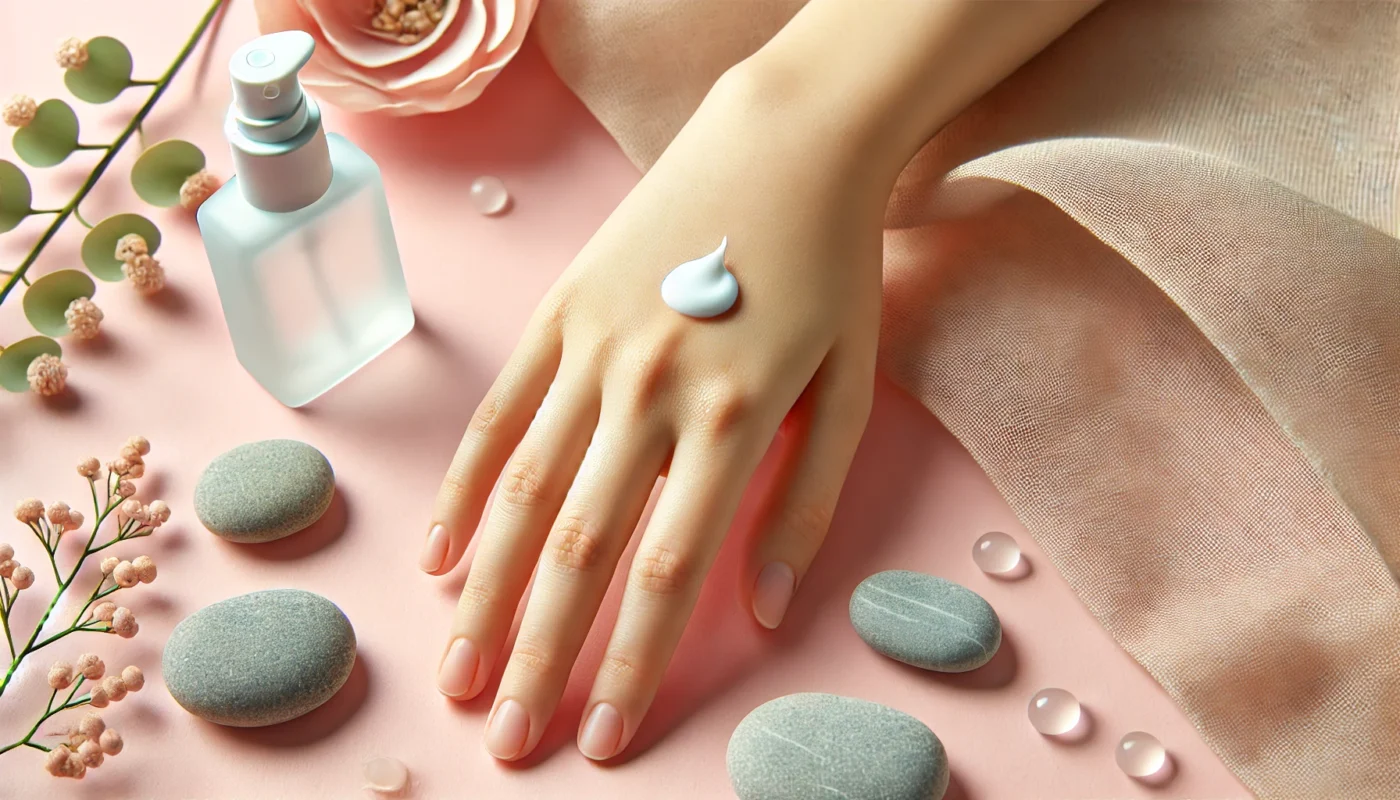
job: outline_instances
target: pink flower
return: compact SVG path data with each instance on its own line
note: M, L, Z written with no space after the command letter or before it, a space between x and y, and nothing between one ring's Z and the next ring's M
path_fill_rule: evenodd
M320 99L354 112L379 111L396 116L447 111L471 103L518 52L537 5L537 0L455 0L396 4L415 8L391 8L395 0L372 3L348 3L341 0L253 0L262 33L297 29L308 32L316 42L315 54L301 73L303 82ZM425 8L426 20L409 16ZM432 18L439 9L442 17L434 23Z
M138 464L143 462L142 455L134 446L128 444L123 446L119 452L120 456L125 459L131 464Z
M132 499L128 499L121 504L119 509L122 514L133 519L142 513L143 507L139 500Z
M109 728L101 734L99 742L105 754L113 757L122 751L124 744L122 737L116 730Z
M130 665L122 671L122 680L127 689L131 692L139 692L144 685L144 675L141 669L133 665Z
M4 105L3 110L0 114L5 124L11 127L20 128L24 127L31 123L37 114L37 103L33 98L20 94L16 94Z
M48 672L47 679L48 684L52 689L60 690L67 688L71 685L74 679L74 668L72 664L62 661L58 661L53 664Z
M125 458L120 456L108 464L109 471L116 473L120 475L125 474L132 466L131 462Z
M101 465L97 458L93 457L88 457L79 462L77 466L77 470L80 475L87 478L92 478L99 472Z
M37 522L43 517L45 509L42 501L34 498L29 498L16 505L15 516L17 520L24 524L29 524Z
M10 577L11 581L17 590L21 590L26 589L33 585L35 578L35 574L30 568L21 565L16 567Z
M74 336L79 339L86 340L95 338L100 331L100 323L104 320L104 315L100 308L88 298L80 297L72 301L65 312L65 319Z
M29 363L26 373L27 378L32 390L41 396L50 397L60 394L66 389L67 368L58 357L44 352Z
M113 556L109 556L100 562L100 571L105 575L111 574L116 567L120 563L120 559Z
M158 526L169 520L171 513L170 509L164 501L160 500L155 500L147 508L153 525Z
M118 261L125 262L131 261L140 255L145 255L149 253L147 242L138 234L132 233L124 236L118 241L113 255Z
M124 498L129 498L136 493L135 485L129 480L123 479L118 482L117 491L118 495Z
M19 563L10 559L0 561L0 577L5 578L9 578L13 575L14 571L20 567Z
M136 462L131 465L125 474L131 478L139 478L144 475L145 465L141 462Z
M0 562L8 561L12 559L14 555L13 547L7 543L0 543Z
M52 749L45 757L45 770L51 775L58 777L66 776L69 751L61 745Z
M202 169L187 178L181 187L179 194L180 205L187 210L197 210L221 185L220 179Z
M90 690L89 697L89 705L95 708L103 708L109 705L110 701L110 697L104 687L100 684L95 686Z
M104 755L99 742L90 739L80 744L77 751L84 764L88 767L94 768L98 767L102 764Z
M67 776L76 779L82 779L86 772L87 767L82 758L77 751L70 751L68 757L68 763Z
M126 695L128 690L121 676L117 675L108 675L101 680L101 687L106 693L112 702L117 702L123 699Z
M151 447L149 442L146 437L140 436L132 436L127 440L127 445L135 449L139 455L144 456L150 453ZM141 244L144 248L144 239Z
M77 38L69 38L61 42L55 56L59 66L64 69L80 69L88 63L89 55L86 42Z
M129 588L136 585L139 581L139 576L135 567L131 562L122 561L115 568L112 573L114 581L117 585L123 588Z
M105 723L103 719L99 714L93 713L88 713L81 721L78 727L78 731L89 740L96 740L106 729Z
M97 620L110 622L113 618L116 607L115 603L108 601L102 601L92 608L92 617Z
M105 672L105 663L95 654L88 653L80 655L75 664L77 670L88 680L92 681L102 678Z
M165 282L165 272L160 263L150 255L139 255L131 260L124 263L122 269L125 276L132 285L142 294L152 294L164 288Z
M46 515L50 523L61 526L65 524L68 520L70 508L65 502L58 501L49 505L46 511Z
M115 610L111 623L111 630L122 638L132 638L139 630L139 626L132 612L124 607L119 607Z
M70 510L68 516L68 520L65 526L65 530L74 530L82 526L85 520L84 514L76 510Z
M133 560L132 564L137 573L138 578L141 583L149 584L153 582L157 576L157 568L152 558L146 555L142 555Z

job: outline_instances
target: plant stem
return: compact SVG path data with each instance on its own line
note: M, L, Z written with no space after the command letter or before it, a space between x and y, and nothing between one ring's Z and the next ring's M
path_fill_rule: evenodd
M112 144L88 144L78 143L75 148L77 150L108 150L112 148Z
M21 739L10 744L0 747L0 755L21 746L28 746L48 752L49 748L30 741L41 725L53 716L66 710L88 704L89 699L83 699L76 702L66 702L57 708L52 708L53 700L57 693L56 689L48 702L50 707ZM79 683L83 680L79 677ZM73 698L71 693L69 699Z
M7 298L18 282L28 283L25 273L69 216L93 188L98 180L115 159L122 147L153 109L214 19L224 0L214 0L195 29L165 73L152 84L154 88L150 96L114 141L107 148L105 154L89 175L87 179L42 235L19 266L0 288L0 305ZM8 680L8 673L4 681L0 683L0 694Z
M0 624L3 624L4 633L13 659L16 653L8 619L9 615L10 597L9 591L4 579L0 579L0 599L4 603L0 607Z
M150 86L157 85L158 81L154 80L129 80L128 86Z
M74 218L82 225L89 230L95 227L85 219L81 214L79 209L75 207L73 211Z

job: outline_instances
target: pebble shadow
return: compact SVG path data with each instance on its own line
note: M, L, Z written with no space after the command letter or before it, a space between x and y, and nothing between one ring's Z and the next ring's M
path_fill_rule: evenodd
M300 559L331 545L340 538L349 525L351 514L350 505L344 493L338 486L329 507L315 523L303 530L281 539L263 543L241 543L225 542L240 555L246 555L260 560L281 561Z
M986 690L1003 688L1013 682L1018 671L1019 659L1013 640L1008 631L1003 629L1002 641L997 651L988 663L976 669L961 673L940 673L900 664L911 674L949 686L964 689Z
M209 722L204 723L218 734L251 744L280 748L310 745L327 738L346 724L363 706L368 696L371 682L371 674L364 655L360 652L345 683L329 701L301 717L271 726L248 728L231 727Z

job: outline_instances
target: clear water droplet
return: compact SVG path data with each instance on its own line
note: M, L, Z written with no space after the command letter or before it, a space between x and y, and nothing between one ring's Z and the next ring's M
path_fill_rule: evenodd
M1121 739L1115 753L1115 759L1120 769L1126 774L1135 778L1146 778L1157 774L1166 764L1167 754L1165 749L1157 738L1147 732L1135 731L1127 734Z
M482 215L491 216L497 215L506 210L510 202L510 196L504 184L500 179L493 176L482 176L472 182L469 193L470 201L475 210Z
M1004 532L994 531L980 536L974 544L972 556L977 566L986 573L996 575L1004 575L1012 572L1021 562L1021 551L1015 539Z
M1029 720L1034 728L1041 734L1055 736L1067 733L1074 729L1081 719L1081 707L1074 695L1065 690L1057 688L1046 688L1038 692L1032 697L1027 710Z
M408 785L409 775L407 767L400 761L394 758L381 756L372 759L364 764L364 775L368 788L378 793L391 794L400 792Z

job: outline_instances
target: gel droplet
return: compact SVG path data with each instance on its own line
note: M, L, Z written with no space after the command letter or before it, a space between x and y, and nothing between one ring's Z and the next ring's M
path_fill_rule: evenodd
M1135 731L1125 735L1120 741L1115 754L1116 763L1124 773L1135 778L1146 778L1156 774L1165 766L1167 755L1165 749L1157 738L1147 732Z
M510 201L510 196L504 184L500 179L493 176L483 176L473 180L469 191L470 201L475 210L483 215L490 216L498 215L507 209Z
M1038 692L1032 697L1027 710L1029 720L1034 728L1043 735L1058 736L1069 732L1077 726L1081 717L1081 707L1074 695L1065 690L1057 688L1046 688Z
M1015 539L1004 532L992 531L980 536L974 544L972 555L975 563L985 573L996 575L1004 575L1014 571L1021 561L1021 551Z
M378 793L391 794L400 792L408 785L409 775L407 767L397 759L380 756L372 759L364 764L364 776L368 788Z
M661 293L663 301L674 310L684 315L697 318L710 318L724 313L730 309L737 300L739 289L736 277L726 269L725 260L728 240L725 236L717 249L710 253L677 266L661 282Z

